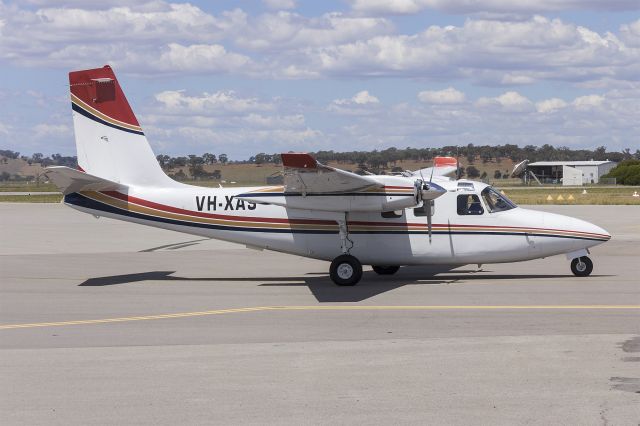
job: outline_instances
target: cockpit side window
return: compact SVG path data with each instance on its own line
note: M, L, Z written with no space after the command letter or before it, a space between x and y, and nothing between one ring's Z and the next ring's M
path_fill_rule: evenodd
M477 194L462 194L457 196L457 211L458 215L481 215L484 213L484 209Z
M488 210L492 213L509 210L518 206L510 200L504 195L500 193L491 187L486 187L481 194L483 198Z

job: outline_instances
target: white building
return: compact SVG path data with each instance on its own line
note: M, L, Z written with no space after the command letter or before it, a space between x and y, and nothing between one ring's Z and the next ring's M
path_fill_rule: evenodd
M610 171L617 164L611 161L592 161L543 161L528 164L527 168L543 183L561 183L566 186L573 186L587 184L598 183L601 177Z

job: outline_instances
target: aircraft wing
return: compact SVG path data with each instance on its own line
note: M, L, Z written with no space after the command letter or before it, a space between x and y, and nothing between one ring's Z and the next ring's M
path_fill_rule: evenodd
M46 168L45 173L49 180L53 182L60 190L64 195L75 192L84 191L95 191L116 190L125 189L127 186L89 174L85 173L81 171L64 166L52 166Z
M434 166L426 168L411 172L411 176L422 176L425 180L429 180L433 176L446 176L456 172L457 168L458 168L457 159L453 157L447 157L439 156L434 158Z
M281 153L284 170L284 194L291 193L314 194L335 194L358 191L378 187L380 188L384 186L373 178L366 176L361 176L354 173L334 168L318 163L311 155L304 153Z
M456 172L457 168L456 166L440 166L436 167L430 167L411 172L413 176L423 176L428 181L432 175L433 170L433 176L446 176Z
M284 168L284 186L263 188L237 195L236 198L253 203L277 205L292 209L337 212L392 211L416 205L418 196L415 180L402 177L384 176L362 176L318 163L310 154L294 153L281 154Z

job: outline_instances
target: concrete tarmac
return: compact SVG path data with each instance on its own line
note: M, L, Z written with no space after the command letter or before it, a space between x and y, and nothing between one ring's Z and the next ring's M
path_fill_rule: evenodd
M479 272L471 265L440 273L431 268L404 268L392 277L379 277L369 270L356 288L336 288L328 278L328 263L269 252L259 252L236 245L85 215L58 204L0 204L0 379L0 416L3 424L354 424L522 424L637 425L640 421L640 206L541 206L537 208L590 220L611 232L613 240L592 249L594 272L589 278L574 277L564 256L513 264L487 265Z

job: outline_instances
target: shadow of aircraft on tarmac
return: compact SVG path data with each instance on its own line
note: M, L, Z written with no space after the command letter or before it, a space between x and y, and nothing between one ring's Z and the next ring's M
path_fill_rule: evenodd
M495 274L490 271L478 271L471 269L458 269L454 270L450 267L405 267L392 277L388 276L380 276L372 271L364 271L363 280L359 285L351 287L340 287L335 285L325 273L308 273L303 276L247 277L188 277L172 276L177 271L155 271L90 278L78 285L88 287L95 287L128 284L145 281L168 282L255 282L260 287L308 287L310 291L320 303L335 302L359 302L389 291L408 285L423 285L468 283L479 280L501 281L557 278L572 279L574 275L546 274L517 275L511 274Z

